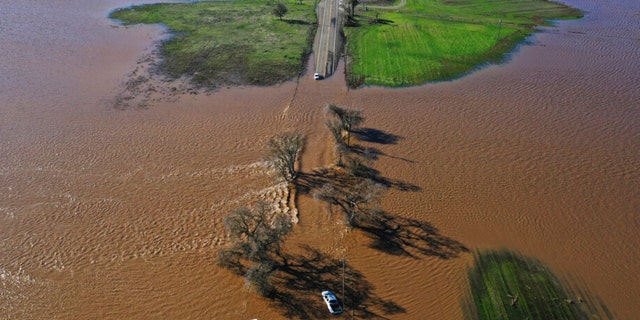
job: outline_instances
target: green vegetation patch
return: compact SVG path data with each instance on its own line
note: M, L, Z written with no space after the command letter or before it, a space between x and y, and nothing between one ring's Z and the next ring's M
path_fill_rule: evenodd
M510 51L527 36L535 31L535 26L548 25L550 19L567 19L581 17L582 13L578 10L553 2L537 0L407 0L405 7L396 11L370 8L365 11L362 4L356 16L357 24L346 28L348 62L347 67L347 79L352 87L362 84L392 86L402 86L419 84L431 81L451 79L466 74L483 63L500 61L506 53Z
M248 1L209 1L185 3L165 3L136 6L115 10L110 14L110 18L120 20L124 25L139 24L164 24L172 33L172 37L162 43L161 50L163 56L162 69L172 77L189 76L195 84L202 86L237 85L245 84L260 85L271 85L296 77L303 69L311 49L316 23L313 2L305 2L287 3L288 12L281 20L273 14L274 2L250 0Z
M564 287L559 280L546 268L539 261L522 257L508 251L480 253L476 257L476 265L469 273L469 277L473 303L471 318L476 319L586 319L594 317L598 319L610 318L602 316L607 315L606 309L600 301L585 292L578 294Z

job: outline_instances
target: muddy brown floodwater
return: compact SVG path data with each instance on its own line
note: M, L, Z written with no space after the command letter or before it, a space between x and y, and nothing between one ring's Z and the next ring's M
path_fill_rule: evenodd
M305 192L298 192L299 223L286 243L288 251L312 262L347 260L347 286L357 287L363 299L355 312L347 305L347 315L411 319L462 319L467 267L476 249L507 248L542 260L558 274L590 290L620 319L635 319L640 312L640 125L640 1L566 1L588 13L584 19L559 23L530 38L505 64L487 67L458 80L403 89L366 88L348 91L341 76L314 82L309 74L299 81L268 88L226 88L211 94L172 94L170 88L143 107L114 108L110 102L122 93L123 85L164 32L155 26L119 27L104 17L110 9L129 4L122 0L0 2L0 296L0 319L280 319L287 311L296 316L296 302L305 303L307 310L324 310L317 286L298 291L293 303L265 301L246 289L242 279L215 265L216 250L224 243L222 219L228 211L261 198L275 201L286 197L286 189L266 174L261 159L264 142L274 134L294 128L308 134L309 141L300 165L307 174L334 161L322 108L329 102L364 110L366 135L356 143L378 151L373 166L390 188L381 205L394 219L396 229L386 231L386 246L376 246L376 239L360 231L346 231L337 218ZM330 281L341 278L340 267L321 275Z

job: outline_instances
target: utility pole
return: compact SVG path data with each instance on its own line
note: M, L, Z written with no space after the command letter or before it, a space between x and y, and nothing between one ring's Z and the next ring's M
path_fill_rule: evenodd
M345 299L345 259L343 256L342 263L342 272L343 270L342 279L342 293L343 305L346 300Z
M351 311L352 311L351 318L353 320L354 318L355 308L354 301L354 297L353 295L354 291L352 288L351 293L351 300L352 304ZM353 289L353 279L351 275L350 276L350 283Z
M497 38L498 41L500 38L501 29L503 20L501 17L499 23L499 28Z

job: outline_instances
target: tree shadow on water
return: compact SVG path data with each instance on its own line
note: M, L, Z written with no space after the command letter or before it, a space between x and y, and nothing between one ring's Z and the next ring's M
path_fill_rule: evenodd
M299 175L294 182L296 187L297 192L304 194L309 194L318 189L323 185L328 182L335 178L335 176L330 169L326 168L321 168L319 169L314 169L312 173L299 173Z
M288 318L311 319L331 318L320 292L330 289L337 297L345 313L354 313L359 318L367 319L378 318L406 312L404 308L392 301L377 296L374 292L374 286L366 280L364 275L350 266L347 261L344 265L345 274L344 289L344 295L342 291L343 281L343 261L329 256L307 245L301 246L302 253L297 255L286 255L282 257L283 262L277 267L278 271L271 280L276 289L271 293L270 297Z
M347 185L353 177L339 171L328 168L321 168L319 169L314 169L312 173L300 173L298 177L294 182L298 191L302 194L309 194L318 189L328 182L340 186ZM378 170L369 166L362 166L354 174L358 177L363 178L367 178L379 183L387 188L391 188L406 192L416 192L421 190L421 187L407 182L382 176Z
M469 252L468 248L460 242L441 234L438 229L429 223L410 218L400 217L393 216L385 212L378 212L365 219L360 219L354 227L364 232L372 241L370 247L389 254L417 258L421 256L437 257L443 259L457 258L461 253Z
M377 129L373 128L359 128L353 131L353 133L356 138L361 141L374 143L381 144L397 144L403 137Z

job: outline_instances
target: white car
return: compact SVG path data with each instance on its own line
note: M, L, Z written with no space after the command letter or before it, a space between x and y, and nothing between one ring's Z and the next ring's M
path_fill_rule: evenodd
M323 78L323 76L318 73L314 73L314 79L317 80L322 80Z
M330 291L323 291L322 294L323 299L327 305L328 308L331 314L337 315L343 312L343 310L335 295Z

